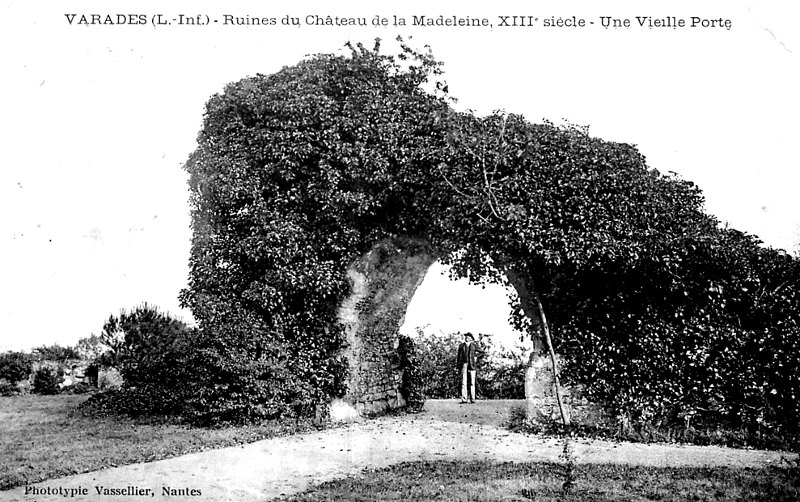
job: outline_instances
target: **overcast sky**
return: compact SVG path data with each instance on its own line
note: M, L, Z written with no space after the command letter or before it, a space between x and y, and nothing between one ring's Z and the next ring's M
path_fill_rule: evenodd
M652 167L676 173L698 184L706 194L708 211L734 227L758 235L766 244L796 253L800 239L800 199L794 193L799 182L797 154L800 76L793 2L647 2L541 2L453 2L454 8L418 1L379 4L296 2L278 8L263 2L171 2L114 2L28 2L13 0L0 5L0 30L3 107L0 123L4 164L0 172L0 351L53 343L70 344L101 329L105 317L146 300L191 321L190 313L179 310L177 294L186 283L190 240L188 194L183 163L194 148L206 100L229 82L258 73L271 73L312 53L339 51L344 42L412 35L413 45L429 44L446 69L450 90L461 106L482 114L498 109L525 115L531 122L545 119L589 125L591 135L638 145ZM501 326L507 314L484 298L454 287L444 292L446 282L427 279L406 320L413 325L431 324L444 329L462 329L491 317ZM286 14L302 20L308 15L368 18L417 15L489 18L494 28L407 27L284 27L279 23ZM166 19L201 14L220 21L207 26L77 26L63 14L121 13L164 14ZM598 16L629 18L648 15L731 19L731 29L601 29ZM499 27L499 16L516 14L543 18L576 16L597 23L587 28ZM223 26L224 15L277 18L277 26Z

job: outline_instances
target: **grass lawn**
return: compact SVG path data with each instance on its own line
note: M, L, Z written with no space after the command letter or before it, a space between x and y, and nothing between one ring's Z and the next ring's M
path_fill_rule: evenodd
M0 398L0 490L53 478L127 464L152 461L194 452L256 441L261 439L313 429L312 425L304 422L207 429L171 424L114 417L87 418L75 408L89 396L81 395L67 395L51 396L26 395Z
M638 501L744 501L797 502L800 498L800 473L780 469L678 468L661 468L584 464L575 466L571 474L575 484L568 493L562 489L567 475L564 464L550 463L439 462L405 463L379 470L368 470L357 476L325 483L285 500L294 502L305 501L334 501L400 500L404 502L423 501L557 501L561 502Z

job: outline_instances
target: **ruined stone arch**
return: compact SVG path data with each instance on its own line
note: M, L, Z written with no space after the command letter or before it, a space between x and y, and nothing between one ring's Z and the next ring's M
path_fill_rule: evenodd
M522 116L497 112L485 117L454 110L446 96L429 94L422 86L439 75L435 59L406 48L397 59L357 46L350 57L322 54L268 76L259 75L233 83L209 101L197 147L185 166L190 175L193 232L190 282L180 298L198 322L203 379L186 400L203 420L256 419L290 414L305 415L338 396L365 413L403 405L398 391L397 336L408 302L436 256L466 250L467 258L456 260L461 269L482 277L481 253L488 254L520 296L519 317L527 319L535 354L542 351L534 320L542 314L536 286L562 322L574 320L575 298L558 294L606 267L624 277L637 277L640 262L659 272L665 286L670 283L672 243L682 240L688 228L699 235L714 224L702 214L702 195L693 185L672 180L650 169L634 146L595 139L582 128L531 123ZM603 301L608 292L579 291L582 297ZM596 302L594 312L601 316L604 306ZM563 298L574 302L563 309L559 302ZM547 366L534 359L531 368Z

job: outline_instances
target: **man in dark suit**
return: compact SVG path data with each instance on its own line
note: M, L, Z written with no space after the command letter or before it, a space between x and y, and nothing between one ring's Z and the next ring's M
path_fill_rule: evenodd
M464 338L464 342L459 345L457 360L457 368L461 373L462 380L461 395L461 404L470 403L474 403L475 397L476 369L476 347L474 341L474 336L470 333L465 333ZM470 392L468 395L468 383Z

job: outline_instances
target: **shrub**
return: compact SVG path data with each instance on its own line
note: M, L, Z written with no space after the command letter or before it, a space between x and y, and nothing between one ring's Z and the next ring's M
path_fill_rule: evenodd
M488 357L483 370L478 373L479 387L484 397L491 399L525 399L524 375L528 364L524 349L520 348L516 351L510 351Z
M20 390L17 384L5 381L0 382L0 396L11 396L15 395L20 394Z
M184 369L183 360L191 347L188 337L189 329L185 323L161 311L156 307L145 303L128 311L123 310L118 316L110 316L104 326L101 338L115 352L119 370L124 382L131 386L154 384L167 388L174 388L184 380Z
M72 385L64 387L61 391L61 393L68 394L86 394L94 392L96 389L95 387L87 383L83 382L79 382Z
M108 389L94 394L78 407L87 415L127 415L131 417L178 416L183 410L183 396L171 394L165 389L150 387L146 388L122 388Z
M420 368L420 364L414 341L409 336L401 335L399 339L398 353L400 361L400 368L403 369L403 376L401 386L401 393L406 403L407 409L413 412L417 412L422 410L425 401L424 384L421 377Z
M111 389L120 391L105 395L104 399L120 401L112 408L129 415L153 414L158 415L183 413L187 411L185 406L203 373L201 350L195 343L194 337L195 331L180 320L146 303L127 311L123 310L119 315L108 317L101 336L102 343L111 348L97 360L97 366L113 362L119 366L98 370L98 387L103 390Z
M414 341L416 348L416 356L419 367L418 371L423 393L426 397L442 399L456 397L461 386L461 377L456 365L457 349L464 336L458 332L444 335L425 334L419 329ZM518 352L498 353L494 348L489 337L479 336L477 359L476 395L488 399L524 399L524 372L527 363L523 355L524 351L521 347Z
M122 414L126 413L122 404L124 401L118 397L119 389L108 389L97 392L92 395L85 401L78 405L78 409L86 416L96 417L101 416Z
M5 379L11 383L16 383L28 378L31 373L32 365L30 356L20 352L7 352L0 355L0 379Z
M47 366L42 366L34 373L33 392L37 394L48 395L54 395L59 393L59 384L61 383L61 379L58 370Z
M418 371L423 393L426 397L439 399L455 397L460 389L460 379L456 366L457 348L462 339L458 333L452 333L444 335L430 334L423 334L419 328L415 341L417 356L419 363Z

